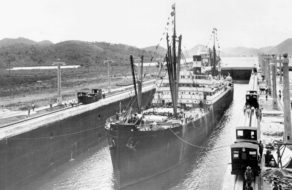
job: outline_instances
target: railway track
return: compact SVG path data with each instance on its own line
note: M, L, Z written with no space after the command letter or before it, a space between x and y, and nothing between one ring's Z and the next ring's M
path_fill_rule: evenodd
M49 115L56 113L61 112L65 110L71 109L75 107L81 106L85 106L87 105L78 104L74 104L74 106L66 107L58 109L53 111L49 111L46 113L41 114L33 116L23 119L13 122L5 124L0 126L0 129L3 128L15 125L16 124L22 123L28 121L43 117ZM123 88L114 89L113 91L106 93L106 98L119 95L120 94L127 92L131 93L133 89L133 85L129 85L131 86L121 87ZM144 82L145 86L151 85L153 84L155 80L151 80L149 81Z
M3 128L11 126L16 124L25 122L31 120L42 117L55 113L63 111L69 109L73 108L71 107L64 107L66 108L57 109L59 110L50 111L46 113L38 115L33 116L17 121L6 124L0 126L0 128Z

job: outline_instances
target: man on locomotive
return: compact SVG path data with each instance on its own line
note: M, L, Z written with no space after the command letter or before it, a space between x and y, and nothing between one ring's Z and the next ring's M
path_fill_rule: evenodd
M259 142L259 148L260 160L262 158L263 150L263 145L261 139Z
M245 183L247 187L251 187L251 182L252 184L253 178L254 176L250 166L247 166L247 168L244 174Z

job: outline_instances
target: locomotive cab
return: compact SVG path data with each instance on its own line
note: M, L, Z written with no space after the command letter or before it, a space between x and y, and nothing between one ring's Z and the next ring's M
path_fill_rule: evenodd
M254 175L258 175L260 170L259 164L258 161L258 145L252 143L246 142L239 142L231 145L231 159L232 167L231 174L239 175L243 175L245 171L247 166L249 166L252 168Z
M247 142L257 144L257 128L253 127L237 127L236 130L236 139L235 143L240 142Z
M251 91L247 91L246 96L246 104L244 105L249 106L251 107L249 108L253 107L257 109L259 108L258 98L258 94L257 91L253 90L249 90Z

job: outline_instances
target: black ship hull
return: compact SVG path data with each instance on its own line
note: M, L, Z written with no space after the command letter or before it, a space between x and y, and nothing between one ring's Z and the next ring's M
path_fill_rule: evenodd
M233 68L222 68L221 73L226 76L230 75L232 78L234 82L248 83L253 68L249 67L243 68L245 67L241 68L236 68L237 67Z
M164 173L182 163L189 158L191 154L203 147L199 146L204 142L215 127L217 122L221 119L222 116L233 100L233 88L230 88L217 99L217 101L210 105L209 110L201 117L182 126L163 130L153 131L131 131L131 129L122 129L118 127L108 130L108 139L110 146L111 157L115 176L115 184L118 189L131 186L145 180L156 177L160 174Z

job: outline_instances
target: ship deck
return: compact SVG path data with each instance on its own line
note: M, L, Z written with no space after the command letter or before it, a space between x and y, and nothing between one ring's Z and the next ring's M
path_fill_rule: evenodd
M163 130L180 126L185 124L188 122L194 121L202 117L206 114L207 114L207 111L201 108L194 108L187 110L179 108L178 111L178 116L176 117L173 116L173 108L169 107L153 107L143 111L141 114L133 114L129 116L116 118L116 116L111 117L108 121L109 122L113 124L119 124L124 125L126 122L126 125L137 125L137 129L140 131L152 131ZM140 120L139 124L136 123Z

